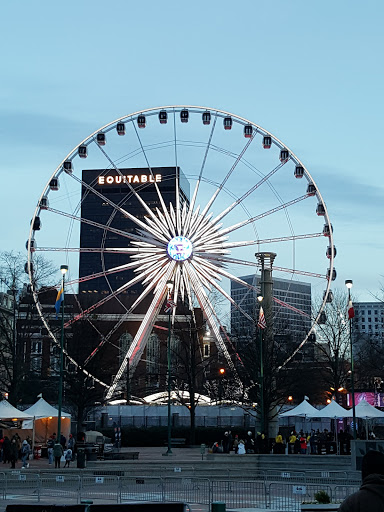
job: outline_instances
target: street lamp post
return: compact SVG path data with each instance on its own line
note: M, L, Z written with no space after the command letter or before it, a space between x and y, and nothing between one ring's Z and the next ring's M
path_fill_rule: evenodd
M61 323L60 350L60 355L59 384L58 407L58 415L57 436L58 442L60 442L61 436L61 423L62 407L63 385L63 361L64 339L64 295L65 275L68 270L68 265L61 265L60 269L62 274L62 288L61 293L62 301L61 308L62 306Z
M260 431L264 433L264 367L263 354L264 350L263 341L263 329L259 326L259 334L260 356ZM262 302L264 297L260 294L257 298L261 307Z
M168 386L168 398L167 402L168 410L167 439L167 450L165 456L172 455L171 442L171 318L172 308L169 308L168 315L168 332L167 355L167 364ZM171 297L171 291L173 287L173 282L168 280L166 284L168 289L168 299L172 298Z
M352 325L352 316L349 315L349 327L350 347L351 369L351 382L352 400L353 422L353 437L355 441L357 437L356 432L356 420L355 401L354 378L354 365L353 348ZM345 280L345 284L348 289L348 309L351 305L351 289L353 285L353 280Z

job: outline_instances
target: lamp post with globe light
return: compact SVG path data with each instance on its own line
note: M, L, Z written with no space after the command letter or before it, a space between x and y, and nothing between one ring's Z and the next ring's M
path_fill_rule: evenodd
M354 378L354 363L353 350L352 327L352 319L354 315L353 313L350 313L350 308L352 312L353 310L351 300L351 289L353 285L353 280L345 280L345 284L348 290L348 306L349 328L350 348L351 370L351 386L352 400L353 422L353 437L355 441L357 437L356 430L356 420L355 401Z
M172 455L171 442L171 319L172 309L170 306L168 309L168 332L167 355L167 360L168 392L168 398L167 402L168 408L168 414L167 437L167 450L165 456ZM168 291L168 301L171 297L171 291L173 287L173 282L169 280L166 284Z
M62 407L63 385L63 362L64 340L64 303L65 305L64 298L65 274L68 272L68 265L61 265L60 270L62 274L61 302L61 325L60 348L60 353L59 358L60 362L59 371L59 384L58 407L58 414L57 435L57 439L60 443L61 435L61 423Z

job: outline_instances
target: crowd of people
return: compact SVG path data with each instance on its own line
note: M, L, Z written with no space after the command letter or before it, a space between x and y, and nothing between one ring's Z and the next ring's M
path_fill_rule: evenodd
M335 433L324 429L323 431L313 429L309 432L292 430L285 438L280 430L274 439L268 439L264 432L257 432L255 437L250 430L243 437L237 434L233 436L231 431L224 432L223 438L212 445L210 449L211 453L229 453L233 450L235 454L266 454L270 453L277 454L307 454L318 455L338 453L342 455L350 454L350 448L352 436L349 432L340 431L336 439Z
M0 462L3 462L3 464L11 464L10 468L15 468L16 463L18 460L22 460L22 468L28 468L29 464L28 460L32 451L32 439L28 436L23 442L18 434L19 433L15 433L10 440L9 436L0 437Z
M56 438L56 432L47 440L47 445L49 465L52 465L54 460L55 465L55 469L60 467L62 457L64 457L65 462L64 466L69 468L70 462L74 459L75 453L75 440L71 433L69 436L68 441L62 433L60 437L60 440Z

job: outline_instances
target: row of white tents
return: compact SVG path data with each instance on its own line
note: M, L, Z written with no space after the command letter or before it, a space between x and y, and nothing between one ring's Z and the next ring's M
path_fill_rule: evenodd
M13 406L6 400L0 401L0 421L7 422L11 421L16 422L22 422L22 428L25 432L25 437L31 433L33 444L45 444L46 441L53 433L57 433L58 410L53 407L41 397L36 403L24 411L19 410ZM66 438L69 436L70 430L71 415L62 411L61 416L61 431ZM3 428L3 434L8 436L12 434L13 429L9 429Z
M326 406L320 410L310 405L305 398L298 406L279 415L279 418L294 417L298 417L310 420L314 418L334 419L353 418L353 413L352 408L348 410L339 405L336 401L332 401ZM384 412L383 412L371 405L366 400L362 399L355 407L355 414L356 418L362 419L366 420L366 433L368 439L368 420L380 418L384 418Z

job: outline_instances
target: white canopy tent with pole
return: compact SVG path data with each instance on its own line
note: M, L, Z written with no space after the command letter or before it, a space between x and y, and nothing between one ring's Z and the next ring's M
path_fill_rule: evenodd
M322 409L317 411L310 417L321 418L327 418L335 420L336 445L337 449L337 453L339 453L338 437L338 433L337 429L336 420L340 418L347 418L352 417L351 411L346 410L341 406L333 399L329 404Z
M381 411L368 403L366 400L362 399L355 407L355 414L357 418L364 419L366 420L366 439L368 439L368 420L378 418L384 418L384 412Z
M22 428L27 428L32 429L32 441L34 437L34 415L26 412L19 410L13 406L6 400L2 400L0 403L0 420L7 421L22 421ZM3 428L3 434L5 435L9 432L5 432Z
M318 410L311 405L310 405L306 398L298 405L298 406L294 408L283 413L279 414L279 418L299 417L304 419L306 422L306 419L311 417L311 415L315 414Z
M46 443L48 437L57 431L57 426L58 410L52 406L41 397L37 402L25 411L28 415L32 415L35 419L34 423L35 425L35 441L38 443ZM70 432L71 415L62 411L62 433L67 439Z

